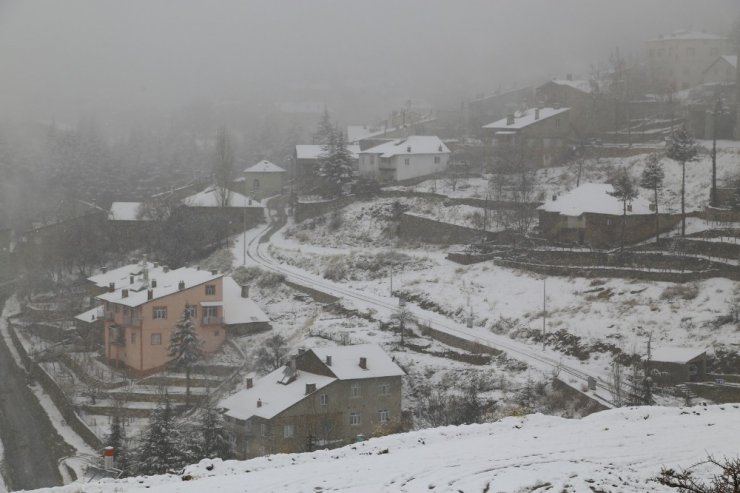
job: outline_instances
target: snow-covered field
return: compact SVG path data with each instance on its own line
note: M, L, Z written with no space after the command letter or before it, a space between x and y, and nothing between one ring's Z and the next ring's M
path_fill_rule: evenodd
M355 492L438 492L480 491L499 492L566 491L575 493L610 492L655 492L674 491L653 481L663 467L689 467L704 460L708 455L733 457L738 453L737 442L730 437L740 436L740 405L684 408L644 407L603 411L579 420L571 420L539 414L507 418L488 424L438 428L379 438L333 450L299 454L274 455L241 462L206 459L189 467L181 474L72 485L39 491L62 493L112 493L120 491L156 491L161 493L214 491L229 492L255 491L262 492L350 491ZM697 471L706 480L715 471L701 465Z

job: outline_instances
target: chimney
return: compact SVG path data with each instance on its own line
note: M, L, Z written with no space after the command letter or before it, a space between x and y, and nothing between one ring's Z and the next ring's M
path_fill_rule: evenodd
M307 350L303 347L299 347L298 350L298 354L301 355L305 353L306 351Z
M246 387L247 389L251 389L253 386L253 380L251 377L246 379Z
M249 296L249 286L247 285L241 285L241 297L244 298L248 298Z
M367 369L367 358L365 357L360 357L359 362L359 364L360 368L365 369Z
M535 120L539 120L540 118L540 108L535 108Z
M552 201L556 201L558 196L556 195L558 194L553 194L552 199Z
M507 125L513 125L515 122L515 118L514 114L508 114L507 117Z
M153 289L148 289L147 292L147 300L152 300L153 298Z
M407 152L410 153L411 151L411 146L407 146Z
M155 288L157 287L157 283L156 279L151 279L151 288Z
M135 276L131 275L129 277L130 284L133 284L134 282L134 277Z
M101 271L103 274L107 273L107 268L108 267L104 266L102 268L101 266Z
M153 268L155 268L155 269L159 267L159 263L158 262L154 262L153 264Z
M110 292L114 292L115 290L115 284L114 282L110 282L109 284L108 291Z
M212 275L216 275L218 272L218 270L216 269L211 269L210 272Z
M122 298L127 298L129 293L128 290L129 289L122 289Z
M104 461L104 469L109 470L113 469L114 465L114 448L110 446L106 446L103 451Z
M316 391L316 384L314 383L307 383L305 389L305 394L308 395Z
M441 152L443 151L443 148L441 144L438 147L438 151Z
M196 268L196 270L200 270L200 265L197 265Z
M262 407L262 403L261 399L258 399L257 402L257 408L261 408Z
M170 270L170 268L169 267L165 265L164 267L163 265L163 269L164 273L168 273Z
M325 362L327 366L332 366L332 357L329 355L327 355L325 359Z
M183 290L185 289L185 285L184 281L180 280L178 284L178 290L182 291Z

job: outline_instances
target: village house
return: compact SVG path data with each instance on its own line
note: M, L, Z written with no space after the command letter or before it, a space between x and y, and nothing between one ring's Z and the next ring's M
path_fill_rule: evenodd
M570 121L570 108L545 107L543 108L531 108L521 112L510 114L505 118L486 125L482 128L487 132L488 139L495 149L506 155L507 159L517 159L521 162L516 166L528 163L533 163L540 167L556 166L563 162L571 150L571 144L575 137L575 133Z
M320 186L319 171L321 163L321 159L326 156L327 152L326 146L315 144L302 144L295 146L295 157L294 180L300 191L308 193L314 192L316 188ZM357 169L357 163L360 147L358 144L348 144L347 149L353 160L353 167Z
M243 176L238 179L243 181L244 184L243 193L258 200L277 195L282 193L285 180L286 170L267 160L262 160L256 164L247 168L243 172Z
M700 32L681 31L646 41L646 46L648 66L653 84L657 87L662 87L668 91L675 91L689 89L702 83L703 71L722 55L731 54L731 46L726 38L713 34Z
M548 240L560 243L578 243L600 248L619 245L621 241L623 214L623 203L616 197L609 194L613 191L612 185L587 183L560 196L555 196L538 208L540 233ZM633 243L645 240L655 235L655 223L654 204L642 197L638 197L627 203L625 235L625 243ZM660 231L671 230L680 218L676 215L660 214Z
M550 107L570 108L569 118L572 126L579 131L581 137L597 135L602 132L613 129L614 111L614 102L605 92L604 83L600 81L575 79L570 74L564 79L553 79L536 88L536 100L545 106Z
M450 154L449 148L436 136L412 136L405 138L383 143L360 152L359 171L360 176L374 179L383 182L403 181L431 175L445 171L448 165Z
M737 72L737 55L721 55L702 72L702 82L705 84L711 83L726 84L732 84L736 82Z
M661 347L652 351L650 358L650 367L652 378L657 385L664 386L671 386L688 382L703 381L707 379L706 358L706 348Z
M253 227L264 220L264 206L257 200L234 191L216 186L211 186L200 192L186 197L182 202L189 215L224 227L224 234L233 234Z
M297 452L336 447L374 436L383 435L399 430L401 425L401 382L404 371L376 344L328 347L300 351L284 366L255 381L249 377L245 388L221 401L218 406L224 410L225 421L232 436L237 457L244 459L267 454Z
M269 330L269 320L258 306L248 298L248 289L238 285L234 279L217 272L185 267L175 270L147 262L133 264L92 276L88 280L100 290L107 290L95 298L102 301L103 333L105 357L114 364L121 364L139 376L158 371L170 361L168 350L170 337L188 306L189 314L203 343L203 352L212 353L219 349L230 332ZM99 307L80 315L76 320L86 323L94 323L101 315Z

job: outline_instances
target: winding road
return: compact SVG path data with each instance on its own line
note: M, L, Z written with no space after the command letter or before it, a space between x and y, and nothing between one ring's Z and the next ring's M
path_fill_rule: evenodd
M531 368L550 374L557 374L577 390L588 383L591 379L596 382L596 390L585 394L607 407L611 407L612 388L607 375L591 374L577 367L578 360L560 354L555 351L543 351L534 347L488 331L472 329L437 313L422 309L408 302L407 307L417 319L440 331L472 341L496 349L504 351L508 357L525 362ZM398 308L398 299L360 291L316 276L294 267L283 264L271 257L268 248L271 235L281 228L284 218L281 210L277 214L269 214L271 222L247 239L247 257L255 264L265 269L282 274L290 281L336 297L351 301L358 307L370 308L387 317ZM276 222L272 219L274 215L280 218Z

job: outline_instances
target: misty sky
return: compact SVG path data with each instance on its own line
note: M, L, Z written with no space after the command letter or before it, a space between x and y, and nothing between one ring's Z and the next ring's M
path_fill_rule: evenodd
M626 54L640 52L645 38L684 27L725 33L740 10L739 0L494 0L486 1L392 0L241 0L194 1L186 0L48 0L0 0L0 106L5 114L26 119L72 119L86 113L102 117L139 110L166 112L198 101L222 104L283 100L315 100L337 91L364 91L395 97L459 100L505 85L572 72L586 74L591 63L606 59L610 50L619 45Z

